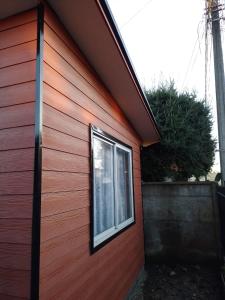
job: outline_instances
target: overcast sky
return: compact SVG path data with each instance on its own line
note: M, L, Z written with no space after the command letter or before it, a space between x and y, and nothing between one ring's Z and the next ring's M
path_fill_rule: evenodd
M205 25L204 16L205 0L107 0L110 6L131 59L141 84L147 88L156 87L160 81L174 79L178 91L187 90L191 91L195 90L200 98L204 99L205 91ZM208 65L209 75L207 80L208 92L208 103L212 108L215 121L216 123L215 97L213 67L213 54L211 50L211 34L209 37ZM219 171L218 153L214 169ZM217 130L215 125L213 133L216 138Z

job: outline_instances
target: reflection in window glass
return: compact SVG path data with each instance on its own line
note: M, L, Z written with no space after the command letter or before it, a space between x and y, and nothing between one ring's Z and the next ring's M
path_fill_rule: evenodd
M129 156L129 152L125 151L121 148L117 148L116 150L117 168L117 186L118 208L118 222L119 224L130 218L132 216L130 190L130 169Z
M114 198L113 175L113 145L98 138L94 138L94 185L94 211L95 215L94 224L94 234L96 235L105 231L110 228L114 226Z

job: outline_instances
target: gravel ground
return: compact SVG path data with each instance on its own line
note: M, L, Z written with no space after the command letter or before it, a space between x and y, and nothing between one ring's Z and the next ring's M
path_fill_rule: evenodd
M201 267L197 265L193 266L179 265L172 266L160 265L152 265L147 272L147 277L145 283L140 285L135 295L131 300L220 300L225 299L222 297L221 278L220 280L219 270L211 267Z

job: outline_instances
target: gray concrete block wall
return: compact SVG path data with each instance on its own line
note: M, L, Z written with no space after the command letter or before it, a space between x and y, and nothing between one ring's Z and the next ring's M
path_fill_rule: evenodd
M142 187L143 195L145 245L146 261L158 261L162 262L175 261L179 261L191 263L212 262L218 261L220 257L220 248L219 225L218 211L216 197L216 183L144 183Z

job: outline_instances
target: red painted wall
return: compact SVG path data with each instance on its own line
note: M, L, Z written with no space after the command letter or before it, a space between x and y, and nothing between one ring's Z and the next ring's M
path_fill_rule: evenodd
M33 195L34 142L34 117L35 83L36 45L37 32L36 11L29 11L0 21L0 299L7 300L18 299L29 299L30 295L31 246L32 203Z
M43 135L42 162L41 236L40 275L40 300L61 299L110 299L115 300L124 299L144 263L140 166L140 140L115 101L61 25L53 13L47 9L45 16L44 37ZM34 162L35 84L36 51L37 39L37 17L35 9L0 21L0 229L0 299L30 299L31 268L32 216ZM90 238L90 188L89 184L90 172L90 164L89 149L90 145L89 126L90 122L133 148L134 183L136 223L94 254L90 254L89 246Z
M111 95L106 89L57 19L48 9L45 16L44 37L44 51L43 140L42 206L41 219L40 297L41 300L58 299L110 299L115 300L124 299L144 263L140 166L140 139L134 131ZM90 122L133 148L133 155L136 216L136 223L116 238L94 254L90 255L89 245L90 239L90 193L89 178L90 174L89 139L89 126Z

